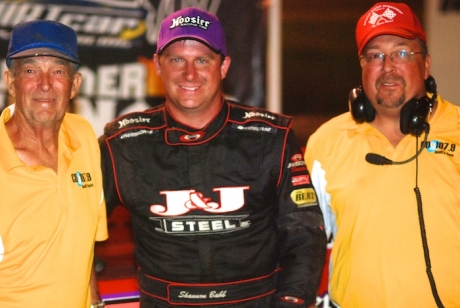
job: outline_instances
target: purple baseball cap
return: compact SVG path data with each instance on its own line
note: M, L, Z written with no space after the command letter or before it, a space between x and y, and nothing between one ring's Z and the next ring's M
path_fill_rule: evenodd
M158 37L156 54L159 54L170 44L177 40L190 39L200 41L216 52L226 56L227 54L226 42L224 32L221 24L216 16L206 11L194 7L190 7L175 12L166 17L161 24Z
M11 67L11 59L38 56L52 56L60 58L79 64L77 37L75 31L71 28L61 23L49 20L35 20L18 24L13 29L7 52L6 61L7 67Z

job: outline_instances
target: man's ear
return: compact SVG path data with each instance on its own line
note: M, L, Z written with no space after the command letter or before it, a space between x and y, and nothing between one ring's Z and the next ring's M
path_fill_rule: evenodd
M4 73L4 81L6 85L8 92L12 97L15 97L14 82L14 77L11 71L10 70L6 70Z
M425 81L430 75L431 60L431 56L428 54L427 53L425 60L425 79L424 77Z
M153 59L154 64L157 75L157 76L161 76L161 72L160 57L156 54L154 54Z
M70 97L72 99L78 94L82 80L82 78L81 73L75 73L74 76L72 83L72 85Z
M225 57L222 63L221 68L221 79L224 79L226 77L229 67L230 67L231 59L229 56L225 56Z

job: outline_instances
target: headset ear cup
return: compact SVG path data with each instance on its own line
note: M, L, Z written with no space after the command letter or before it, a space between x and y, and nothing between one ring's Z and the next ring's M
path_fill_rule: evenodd
M437 90L437 85L434 78L430 75L429 76L425 81L424 84L425 84L425 88L427 92L433 93L435 94Z
M410 133L411 111L416 102L416 99L413 99L405 103L401 109L400 116L400 129L403 134L408 134Z
M355 88L350 91L349 96L349 109L354 119L357 123L372 122L375 118L375 110L374 108L366 96L361 86Z
M366 96L363 97L365 97L366 115L366 122L370 122L369 123L374 121L376 114L376 112L374 108L369 100Z
M411 134L416 136L420 136L423 132L428 130L429 126L427 122L427 118L432 104L431 100L426 96L419 99L412 99L405 104L401 109L400 118L400 129L403 134Z

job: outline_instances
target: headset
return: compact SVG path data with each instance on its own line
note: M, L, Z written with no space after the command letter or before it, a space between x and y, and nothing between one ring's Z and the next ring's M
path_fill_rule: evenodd
M435 101L437 97L437 87L434 78L430 75L425 81L425 87L427 92L433 93L433 97L424 96L420 98L414 98L410 100L401 108L400 121L400 129L403 134L411 134L418 137L424 132L428 133L429 129L429 125L427 121L429 113L431 112ZM376 111L365 94L362 85L351 90L349 94L349 108L354 120L358 123L371 122L375 120Z
M419 98L414 98L405 103L401 109L400 118L400 129L403 134L411 134L417 138L425 131L425 138L424 143L426 143L429 131L428 116L432 109L437 97L437 87L434 78L430 75L425 81L425 87L427 92L433 93L431 99L426 96ZM438 308L443 308L444 306L439 296L431 268L431 264L427 240L420 189L418 187L418 159L416 162L416 181L414 190L416 197L418 213L426 270L433 296ZM375 118L376 112L370 101L366 96L361 86L351 89L349 96L349 109L354 119L357 123L372 122ZM424 148L422 146L413 157L403 161L393 161L383 156L373 153L367 153L365 159L368 163L376 165L398 165L407 163L417 158Z

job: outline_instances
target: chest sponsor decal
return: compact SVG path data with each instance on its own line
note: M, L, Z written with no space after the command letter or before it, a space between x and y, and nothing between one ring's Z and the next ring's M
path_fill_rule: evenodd
M263 132L266 133L276 133L277 129L273 127L262 125L255 124L251 125L244 125L234 124L233 123L232 128L235 128L241 131Z
M253 111L249 112L245 112L245 114L243 117L243 119L250 119L255 117L266 118L272 120L276 120L276 118L274 115L264 112L256 112Z
M140 129L142 130L133 131L124 133L119 136L119 139L124 139L129 138L136 137L147 134L151 134L150 135L154 133L154 131L150 130Z
M150 118L146 118L139 116L138 117L132 118L126 118L122 120L118 121L119 126L118 128L120 129L128 125L133 124L150 123Z
M92 182L92 178L90 173L88 172L77 172L71 174L72 181L82 188L86 188L93 187L94 185Z
M161 216L176 216L185 214L192 210L199 210L211 213L226 213L235 211L243 207L245 203L244 191L249 189L249 186L244 186L240 187L236 187L214 188L213 191L219 193L220 197L220 203L211 201L211 198L205 197L203 193L197 192L195 190L161 191L160 194L166 196L166 205L158 204L154 204L150 206L150 210L153 214Z
M317 200L315 192L313 188L307 188L303 189L299 189L292 191L291 195L290 195L293 202L295 203L300 207L305 207L310 206L317 205Z
M247 228L251 225L250 221L245 219L249 216L247 215L236 215L232 216L226 215L224 216L220 215L216 216L212 215L206 216L188 216L172 218L161 218L151 217L150 219L154 221L156 231L177 235L201 234L220 233L225 233L232 232Z
M421 143L421 147L424 147L430 153L439 154L443 154L448 156L453 157L456 150L456 144L445 142L440 141L436 140L431 140L433 141L428 141L426 142L422 141Z

